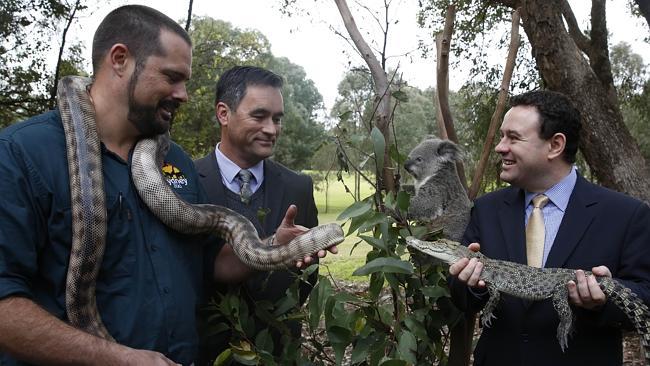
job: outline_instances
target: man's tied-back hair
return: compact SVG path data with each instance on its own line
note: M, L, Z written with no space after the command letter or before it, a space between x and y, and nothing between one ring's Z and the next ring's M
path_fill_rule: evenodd
M581 128L581 115L578 109L575 108L567 96L561 93L545 90L538 90L525 93L511 97L510 102L511 107L520 106L535 106L540 116L540 129L539 134L542 139L547 140L557 133L561 133L565 135L566 139L566 144L562 159L569 163L574 163L575 161L579 143L579 136Z
M225 71L218 80L216 87L215 105L220 102L225 103L231 110L235 111L245 95L247 86L266 86L280 89L283 85L283 81L282 77L268 70L259 67L251 66L236 66Z
M93 72L97 74L102 60L113 45L120 43L125 44L136 59L136 63L143 64L149 55L163 55L164 50L160 40L160 35L162 28L178 35L191 45L191 39L185 30L176 22L164 14L150 7L139 5L126 5L111 11L103 20L97 29L93 38L92 55Z

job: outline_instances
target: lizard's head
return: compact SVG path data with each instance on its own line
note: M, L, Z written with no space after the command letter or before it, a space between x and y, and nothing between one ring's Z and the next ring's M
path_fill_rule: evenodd
M449 264L453 263L465 256L466 248L455 242L443 239L431 242L417 239L409 235L406 239L407 245L433 257L437 258Z

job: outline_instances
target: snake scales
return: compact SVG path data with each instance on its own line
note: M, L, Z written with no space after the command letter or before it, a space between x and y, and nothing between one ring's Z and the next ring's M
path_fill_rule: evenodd
M58 86L58 102L65 132L71 195L72 217L72 243L66 282L66 310L70 324L100 337L112 340L98 313L95 295L95 286L105 248L107 216L100 151L101 144L96 130L94 108L88 94L91 79L71 76L62 79ZM221 237L230 244L241 261L251 267L260 270L271 270L285 268L306 256L341 242L344 237L340 225L332 224L319 226L296 238L286 245L270 246L259 238L253 225L242 215L223 207L212 205L192 205L180 199L166 181L161 172L162 161L169 147L169 135L165 134L152 139L142 139L137 143L133 153L131 169L134 183L141 198L152 212L168 227L186 234L212 233Z

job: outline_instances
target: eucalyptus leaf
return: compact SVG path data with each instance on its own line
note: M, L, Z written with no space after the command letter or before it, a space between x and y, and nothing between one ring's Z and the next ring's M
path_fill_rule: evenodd
M397 207L400 211L405 213L408 212L408 209L410 205L410 196L407 192L403 191L399 191L397 195Z
M364 235L358 235L358 237L362 239L369 244L378 249L386 251L387 250L386 246L384 242L381 238L375 238L370 236Z
M375 259L354 271L352 276L364 276L375 272L396 273L413 274L413 266L409 262L394 258L386 257L381 257L376 259Z
M444 287L438 286L428 286L421 288L421 292L426 296L432 298L434 301L442 297L450 297L450 295L448 289Z
M274 348L274 344L273 339L270 333L268 328L265 328L256 335L255 340L255 345L260 349L272 353Z
M373 215L363 222L358 229L359 232L365 232L371 229L376 225L384 223L387 223L387 215L381 212L374 212Z
M381 366L407 366L407 361L394 359L388 359L383 361L378 365Z
M409 330L403 330L399 337L398 346L399 355L400 354L402 359L412 364L417 363L416 353L417 347L417 343L416 338Z
M370 203L363 201L359 201L346 208L337 218L338 221L348 219L348 218L360 216L364 214L369 211L373 207Z
M226 363L230 358L232 354L232 352L230 348L228 348L221 352L215 360L213 364L213 366L221 366L226 365Z
M365 337L359 339L354 346L352 351L351 358L351 363L355 364L359 363L363 361L368 357L371 347L376 341L376 335L377 334L373 333L369 336Z

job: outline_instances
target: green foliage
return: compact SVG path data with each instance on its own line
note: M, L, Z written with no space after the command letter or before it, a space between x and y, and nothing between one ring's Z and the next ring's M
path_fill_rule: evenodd
M620 102L624 120L632 135L636 140L646 160L650 162L650 80L648 77L647 66L641 56L633 52L628 43L622 42L613 46L610 53L610 58L612 66L612 71Z
M324 108L322 98L312 80L307 79L306 74L303 68L292 63L287 58L274 58L269 68L285 78L285 85L283 89L283 95L285 103L285 115L282 121L282 136L278 141L275 151L274 159L296 170L310 169L311 165L311 159L317 149L325 142L326 138L324 126L317 122L317 112Z
M0 47L0 114L0 128L22 119L41 113L47 109L50 89L53 82L55 70L47 61L50 54L60 43L60 28L65 19L70 14L73 4L64 1L50 0L46 1L4 0L0 3L0 37L3 41ZM60 70L65 74L78 73L81 69L80 46L76 45L66 51ZM87 8L82 5L81 10Z

